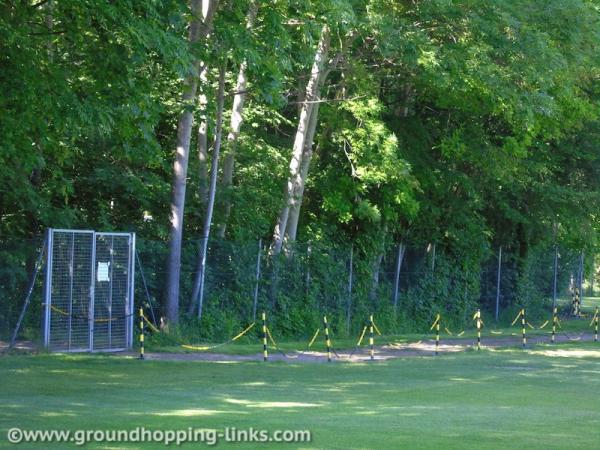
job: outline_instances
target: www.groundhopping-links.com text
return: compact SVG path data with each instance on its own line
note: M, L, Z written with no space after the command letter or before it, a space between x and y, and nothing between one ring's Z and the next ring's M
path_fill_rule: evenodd
M135 443L157 443L167 445L181 445L185 443L201 443L211 447L221 442L236 443L289 443L310 442L312 437L310 430L276 430L272 431L252 428L240 429L233 427L227 427L223 430L198 428L174 429L147 429L143 427L137 427L130 430L72 430L50 429L46 430L34 429L10 428L7 433L7 438L10 443L17 444L26 442L33 443L70 443L79 446L94 442L101 443L111 442L120 443L130 442Z

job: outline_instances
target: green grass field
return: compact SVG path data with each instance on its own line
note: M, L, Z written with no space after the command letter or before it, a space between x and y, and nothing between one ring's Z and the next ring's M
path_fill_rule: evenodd
M0 358L0 447L9 447L5 433L10 427L80 429L131 429L138 426L155 429L217 428L308 429L313 433L310 444L238 444L244 448L418 448L455 449L476 448L597 448L600 441L600 344L578 343L536 347L530 350L474 351L436 357L410 357L377 363L233 363L141 361L120 356L72 355L5 356ZM140 444L88 444L86 448L140 448ZM62 444L21 444L21 448L67 448ZM163 448L158 443L143 448Z

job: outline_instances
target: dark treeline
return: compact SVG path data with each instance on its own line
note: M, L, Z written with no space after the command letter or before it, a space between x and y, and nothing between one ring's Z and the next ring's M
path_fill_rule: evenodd
M209 330L246 321L252 292L245 287L225 300L214 285L214 267L224 263L215 248L229 244L248 256L243 263L251 281L259 238L265 244L260 303L284 324L318 320L318 308L332 311L341 329L363 311L378 310L395 329L415 329L441 310L463 324L476 304L489 308L489 285L481 276L490 271L499 245L510 258L510 305L542 305L549 294L546 286L531 290L535 271L552 263L553 247L559 244L565 261L586 252L585 274L592 274L599 227L600 187L600 2L596 0L401 1L369 0L268 1L252 0L148 0L111 2L96 0L12 0L0 4L0 261L3 323L14 322L36 255L34 241L48 227L135 231L157 305L169 325L202 314L201 328ZM394 276L400 254L424 275L404 286L404 301L394 308ZM306 281L308 266L294 263L318 254L312 290L286 288ZM354 282L346 297L324 294L338 280L347 289L350 266ZM201 284L207 292L200 303Z

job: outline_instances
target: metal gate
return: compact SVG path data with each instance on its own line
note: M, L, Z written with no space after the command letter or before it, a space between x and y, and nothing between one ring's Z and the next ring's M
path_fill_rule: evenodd
M72 230L50 229L48 236L48 246L45 289L44 342L48 349L56 351L116 351L132 347L133 331L135 233L103 233L85 230Z

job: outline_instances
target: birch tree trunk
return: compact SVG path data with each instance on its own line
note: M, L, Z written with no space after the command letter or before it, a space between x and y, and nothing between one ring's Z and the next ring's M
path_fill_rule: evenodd
M217 234L220 238L224 238L228 221L231 211L231 203L229 189L233 183L233 178L236 147L243 120L243 109L246 96L247 80L246 74L247 62L245 59L240 65L233 102L230 124L230 131L227 137L227 148L224 160L223 168L222 191L225 194L222 223L219 225ZM246 17L246 28L249 32L252 28L258 11L258 1L252 1Z
M288 241L292 242L296 240L298 223L303 197L305 184L313 152L313 142L318 120L319 103L316 103L314 106L310 116L305 145L301 159L299 180L294 193L294 204L290 208L286 233Z
M322 69L319 79L319 83L317 92L318 96L315 100L310 116L304 147L301 159L300 170L298 181L294 195L294 205L290 208L287 226L285 233L288 242L293 242L296 240L299 217L302 204L305 186L313 153L314 138L318 122L319 107L321 102L320 93L330 72L335 69L342 59L345 51L350 42L355 38L351 34L349 39L345 42L341 49L333 59L329 62L327 67ZM342 99L345 95L342 87L341 94Z
M193 120L192 108L195 102L198 83L199 65L197 60L194 73L185 78L182 100L183 111L179 117L176 144L176 151L170 212L170 231L169 254L167 264L166 309L167 320L171 323L177 323L179 316L179 290L181 255L181 245L182 241L187 171L189 158L189 149ZM208 35L218 0L191 0L191 10L194 18L190 25L188 38L191 46Z
M208 135L207 100L207 95L203 92L199 96L199 102L200 122L198 128L197 144L199 164L199 194L202 210L205 210L208 199ZM201 83L205 86L207 86L207 72L208 68L205 64L199 78Z
M200 247L198 266L195 277L191 302L189 302L193 305L198 302L198 318L201 319L202 313L206 262L208 242L210 234L216 191L218 168L219 155L221 144L223 117L225 73L225 64L220 68L217 101L215 137L211 165L210 182L208 200L205 217L202 240Z
M305 97L300 114L292 152L292 157L290 162L288 179L285 186L284 197L284 203L278 218L274 230L271 248L271 254L279 254L282 247L284 235L287 225L290 210L295 204L295 198L294 194L299 183L300 173L300 166L306 140L310 118L314 106L314 102L318 97L318 92L320 83L320 79L327 56L330 38L328 26L324 25L322 29L310 76L307 84Z

